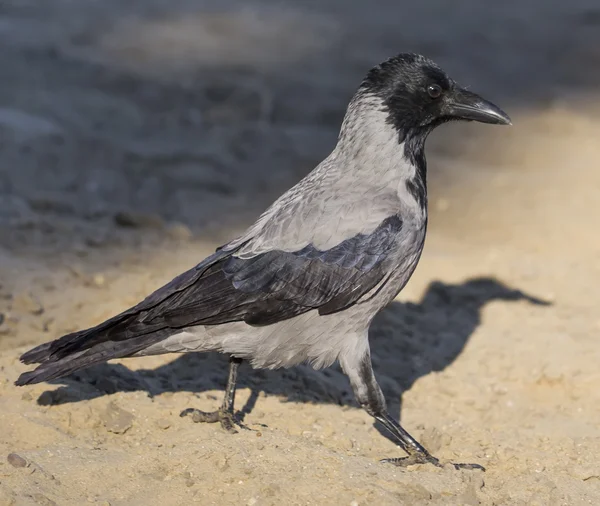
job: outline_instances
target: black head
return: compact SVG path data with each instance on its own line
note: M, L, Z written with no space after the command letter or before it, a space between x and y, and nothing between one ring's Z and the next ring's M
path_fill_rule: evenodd
M389 113L389 122L394 125L402 137L420 134L424 137L437 126L445 122L453 120L475 121L494 124L511 124L509 117L496 106L477 95L460 87L435 63L420 55L406 53L391 58L370 70L362 84L360 90L380 97Z

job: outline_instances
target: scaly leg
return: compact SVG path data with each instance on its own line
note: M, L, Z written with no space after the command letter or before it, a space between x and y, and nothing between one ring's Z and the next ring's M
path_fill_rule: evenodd
M204 412L200 410L192 408L187 408L180 413L181 418L190 414L194 423L213 423L220 422L222 427L228 432L233 434L238 432L235 428L236 422L234 418L234 403L236 388L237 373L239 365L242 363L242 359L231 357L227 384L222 405L219 410L212 412Z
M433 456L396 421L389 415L383 394L374 376L369 349L368 348L361 358L354 355L349 359L341 359L341 365L349 378L357 400L366 411L384 426L392 436L394 440L408 455L407 457L384 459L380 462L390 463L400 467L405 467L412 464L429 463L439 467L443 467L437 458ZM451 464L457 469L474 469L485 470L480 464Z

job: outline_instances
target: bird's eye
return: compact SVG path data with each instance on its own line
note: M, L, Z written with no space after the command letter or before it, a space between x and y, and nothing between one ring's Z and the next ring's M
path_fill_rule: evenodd
M435 99L439 98L442 94L442 89L439 85L435 84L430 84L427 89L427 91L430 97Z

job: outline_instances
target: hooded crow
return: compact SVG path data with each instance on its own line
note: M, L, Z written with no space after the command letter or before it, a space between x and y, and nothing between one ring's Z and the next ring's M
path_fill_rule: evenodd
M216 252L153 293L137 305L92 328L75 332L30 350L20 358L26 364L40 364L34 371L22 373L15 384L26 385L56 379L89 366L117 358L169 353L218 352L230 355L230 373L222 408L211 414L188 408L181 416L190 414L195 421L220 422L227 431L235 432L233 410L237 369L243 360L255 368L287 368L304 362L321 369L338 361L349 379L359 405L383 425L408 456L384 460L399 466L417 463L442 464L421 445L388 413L384 397L373 373L367 332L375 315L399 293L411 276L423 250L427 223L427 204L425 140L434 128L453 119L510 126L510 119L500 108L461 87L433 62L417 54L400 54L370 69L347 108L336 147L312 172L274 202L241 236L218 248ZM453 464L458 468L482 469L478 464Z

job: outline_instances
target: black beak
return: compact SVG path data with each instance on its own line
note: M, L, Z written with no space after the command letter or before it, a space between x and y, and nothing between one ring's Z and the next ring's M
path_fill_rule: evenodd
M446 107L446 114L457 119L482 122L483 123L505 125L513 125L508 115L495 105L476 94L463 89L457 89L448 100Z

